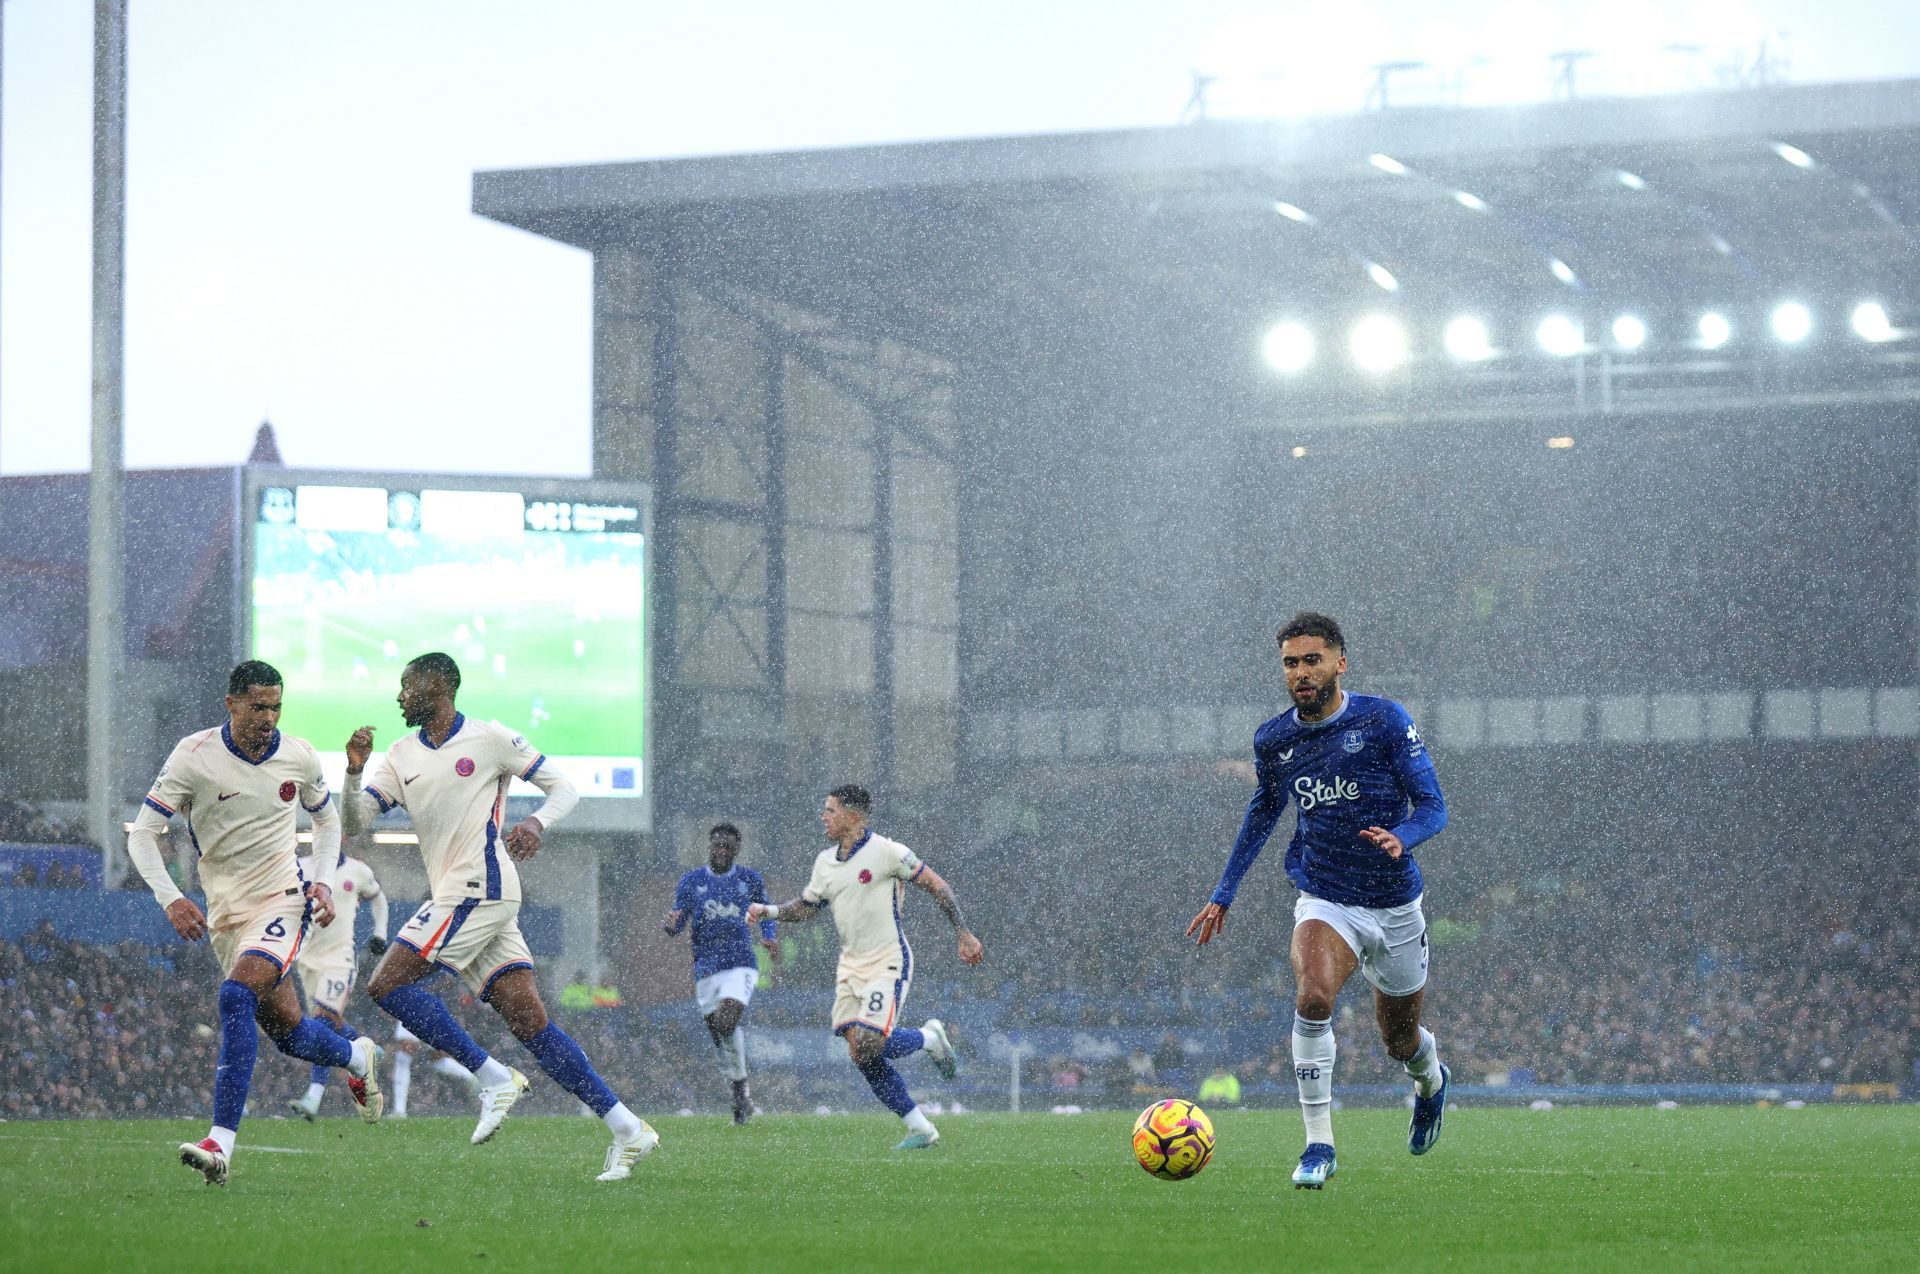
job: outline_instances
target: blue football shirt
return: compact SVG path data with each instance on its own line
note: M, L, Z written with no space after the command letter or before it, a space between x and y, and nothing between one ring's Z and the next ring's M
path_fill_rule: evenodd
M1408 713L1399 703L1380 697L1348 694L1343 705L1324 722L1303 723L1294 708L1264 723L1256 732L1254 747L1258 787L1249 805L1237 840L1212 902L1230 906L1243 876L1257 858L1289 801L1299 809L1298 823L1286 856L1286 874L1303 891L1335 903L1379 908L1408 904L1423 893L1422 875L1411 851L1443 829L1448 815L1432 761ZM1359 831L1374 825L1394 832L1407 851L1396 860L1362 838Z
M696 980L731 968L758 967L751 932L746 916L749 903L769 903L762 875L753 869L734 864L726 873L717 875L705 864L684 874L676 889L673 911L685 913L692 925L693 972ZM774 938L776 924L768 920L760 922L762 937Z

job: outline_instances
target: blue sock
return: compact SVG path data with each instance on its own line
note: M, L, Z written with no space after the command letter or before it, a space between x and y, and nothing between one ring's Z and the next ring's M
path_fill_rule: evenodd
M881 1057L858 1065L859 1070L878 1099L895 1114L903 1117L917 1105L909 1094L903 1079L885 1058Z
M316 1064L311 1068L310 1083L324 1086L328 1081L332 1067ZM336 1028L339 1034L351 1043L359 1037L360 1033L349 1024L344 1022Z
M377 1002L381 1007L430 1047L447 1054L469 1072L476 1072L488 1061L488 1055L456 1021L439 997L416 984L397 987Z
M237 1130L243 1114L257 1054L257 1031L255 1021L259 998L251 989L233 980L225 980L219 989L218 1002L222 1039L215 1082L213 1123L218 1127Z
M887 1038L882 1055L887 1058L896 1058L905 1057L922 1050L925 1044L923 1032L916 1028L897 1027Z
M306 1016L292 1030L274 1040L276 1047L285 1054L314 1063L318 1067L345 1067L351 1059L352 1049L351 1043L323 1019Z
M544 1071L554 1082L590 1107L596 1115L604 1116L618 1103L618 1099L596 1072L576 1042L551 1021L543 1030L523 1043Z

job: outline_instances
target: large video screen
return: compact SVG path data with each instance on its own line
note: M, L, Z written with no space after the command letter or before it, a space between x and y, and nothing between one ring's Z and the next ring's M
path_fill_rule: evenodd
M373 725L377 751L405 730L395 698L403 665L419 653L444 650L461 666L458 706L470 718L498 721L527 736L586 796L638 801L646 796L646 501L644 488L601 483L293 474L249 471L247 481L250 651L280 669L286 681L282 729L312 741L336 781L344 768L344 741L360 725Z

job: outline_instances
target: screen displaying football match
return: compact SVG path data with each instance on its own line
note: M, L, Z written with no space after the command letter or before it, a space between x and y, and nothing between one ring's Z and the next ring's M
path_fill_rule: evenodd
M464 479L383 479L365 475L316 476L249 474L250 570L247 580L251 654L276 666L286 679L282 730L311 740L336 782L344 767L344 742L358 726L373 725L377 753L405 730L395 698L403 665L421 652L444 651L461 667L458 707L469 718L497 721L528 737L587 797L642 799L645 788L646 649L645 645L646 507L643 489L599 483L470 484Z

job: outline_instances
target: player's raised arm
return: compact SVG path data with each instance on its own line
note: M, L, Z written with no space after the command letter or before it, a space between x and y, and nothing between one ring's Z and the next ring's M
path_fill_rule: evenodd
M929 894L953 926L957 937L959 958L967 965L978 965L984 958L984 946L970 930L961 912L951 885L929 866L921 862L910 878L912 883Z
M358 835L369 829L378 817L400 804L400 785L394 781L383 757L372 776L364 775L373 747L373 726L363 726L352 733L346 744L346 770L339 803L341 820L346 836Z
M1265 742L1257 735L1255 745L1256 790L1249 802L1240 831L1221 878L1209 902L1188 926L1187 935L1203 946L1224 929L1226 916L1242 880L1263 849L1288 802L1286 790L1280 781L1278 768L1269 759Z

